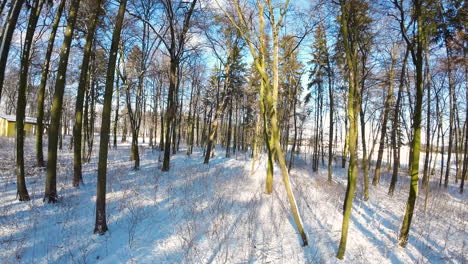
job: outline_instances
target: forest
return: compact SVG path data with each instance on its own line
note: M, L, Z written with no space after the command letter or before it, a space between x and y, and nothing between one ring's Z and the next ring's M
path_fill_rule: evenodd
M468 1L459 0L0 0L0 263L462 263L468 263L468 196L464 189L468 174Z

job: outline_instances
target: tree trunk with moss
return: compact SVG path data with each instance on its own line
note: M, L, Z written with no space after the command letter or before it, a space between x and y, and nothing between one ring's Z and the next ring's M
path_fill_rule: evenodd
M57 155L58 139L60 126L60 122L62 111L64 91L66 83L66 77L68 62L72 39L76 21L80 0L73 0L71 3L68 19L68 24L65 31L64 39L61 50L54 95L51 110L51 120L49 130L48 151L47 174L45 188L45 193L44 200L55 203L57 200L56 179L57 169Z
M92 46L101 7L102 0L97 0L94 7L95 11L91 19L89 29L87 33L85 47L84 46L83 56L79 81L77 92L75 110L75 123L73 128L74 148L74 169L73 186L77 187L83 182L82 173L81 145L82 143L82 126L83 106L85 91L88 79L88 72L90 59L92 50Z
M4 27L1 41L0 50L0 101L1 98L4 80L7 61L10 48L14 31L24 2L24 0L12 0L10 10L8 14L6 23Z
M106 219L106 184L107 166L108 146L110 135L110 129L112 106L112 97L114 80L116 69L115 70L116 65L118 49L120 41L127 0L121 0L117 16L113 33L108 65L107 69L103 108L102 120L100 136L101 136L100 142L98 168L97 192L96 201L96 218L94 232L101 235L105 233L108 229Z
M358 159L357 148L359 115L360 109L359 87L358 50L357 43L350 40L357 36L355 29L351 28L348 23L352 15L357 16L357 14L350 14L351 10L351 7L356 8L353 2L343 2L341 5L340 23L346 60L346 64L348 68L348 78L349 86L347 108L347 120L349 120L349 127L347 133L348 137L347 140L350 157L348 169L348 180L343 209L343 217L341 235L337 258L343 260L346 248L349 224L356 185L358 173Z
M21 57L21 69L18 90L17 102L16 123L16 164L17 186L17 196L21 202L30 200L25 181L24 156L24 135L25 137L24 124L27 95L26 93L29 73L28 75L30 60L30 53L33 43L33 39L39 15L42 9L44 2L43 0L34 0L32 3L28 25L24 42L23 51Z
M412 146L412 157L410 171L411 182L409 191L409 195L406 207L406 210L399 238L399 242L400 246L405 247L407 243L414 210L418 192L419 168L420 147L421 141L421 126L422 110L423 88L423 49L425 38L423 31L423 21L421 9L421 0L414 0L415 17L417 24L417 34L415 42L407 42L410 47L414 64L416 68L416 100L413 119L413 139L411 144ZM402 29L405 27L402 24Z
M57 9L56 15L54 19L51 31L49 38L46 52L45 59L42 70L41 79L38 91L37 100L37 113L36 117L37 119L36 142L36 159L38 167L43 167L44 165L43 150L44 114L45 90L49 73L49 69L51 57L53 50L56 34L63 11L64 10L65 0L61 0Z

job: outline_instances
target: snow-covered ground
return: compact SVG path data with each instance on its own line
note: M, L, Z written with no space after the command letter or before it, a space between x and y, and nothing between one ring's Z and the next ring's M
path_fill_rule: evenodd
M468 194L460 195L454 185L447 190L439 187L435 179L432 185L427 214L423 213L424 191L420 192L407 248L398 247L398 235L407 199L409 182L403 170L393 197L387 196L390 175L384 172L380 186L371 188L369 201L362 200L362 177L360 177L352 214L345 260L340 261L335 258L340 237L343 202L346 184L346 171L338 166L334 168L334 182L331 186L326 183L326 169L313 173L300 154L291 175L295 194L309 240L309 246L303 248L292 218L279 171L275 171L274 194L264 195L265 163L263 159L251 175L251 159L242 153L227 160L220 148L208 166L202 163L202 152L198 149L190 158L182 151L172 157L170 172L160 172L159 152L143 147L141 153L141 170L133 171L128 145L119 145L118 149L109 151L107 209L109 232L102 236L94 235L97 144L92 162L84 166L84 185L77 189L71 186L73 171L71 154L66 143L59 156L58 190L61 202L54 204L43 203L45 171L34 166L33 138L27 138L27 188L32 199L29 203L16 201L16 178L14 172L14 139L0 138L0 263L380 263L468 263Z

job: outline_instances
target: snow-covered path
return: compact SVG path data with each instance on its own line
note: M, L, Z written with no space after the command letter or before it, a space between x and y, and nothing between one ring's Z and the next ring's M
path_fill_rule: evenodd
M60 153L60 170L58 180L60 203L47 205L42 202L45 172L34 167L33 141L29 140L27 187L32 198L31 202L21 203L15 200L16 189L14 172L13 141L2 139L0 151L0 263L342 263L466 263L468 259L468 196L458 194L453 186L447 192L433 183L427 215L423 211L423 191L419 198L407 249L398 247L397 238L407 197L408 180L401 176L393 198L387 196L389 176L384 173L380 187L371 187L370 201L363 201L360 177L354 205L347 250L344 261L338 261L335 257L340 237L342 216L341 211L346 183L346 170L334 167L334 184L327 185L325 168L314 174L300 157L290 175L309 241L309 246L304 248L296 231L278 169L275 171L274 194L264 195L264 160L251 175L251 160L241 153L228 160L220 149L208 165L202 164L202 154L200 149L188 158L183 151L172 157L170 172L160 172L159 152L143 148L141 167L138 171L131 170L132 162L128 161L129 147L124 145L110 152L108 172L107 207L109 232L103 236L93 235L95 209L96 157L84 167L84 185L77 189L71 187L72 173L71 154L66 150Z

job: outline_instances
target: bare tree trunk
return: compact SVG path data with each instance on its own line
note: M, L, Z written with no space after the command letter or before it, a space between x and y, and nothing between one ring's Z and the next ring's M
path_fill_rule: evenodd
M391 135L393 150L394 159L392 176L388 194L391 196L393 195L398 178L398 172L400 165L400 142L398 133L400 129L399 126L399 113L401 102L402 95L405 81L406 65L409 52L408 48L405 53L405 54L401 71L400 76L399 84L399 88L396 102L395 106L393 110L393 116L392 125L393 127Z
M449 136L447 161L446 168L444 184L444 187L447 188L451 169L451 159L453 146L452 145L453 137L455 132L454 123L455 122L454 117L454 107L455 109L454 103L454 99L455 95L453 82L451 61L452 53L446 38L445 42L447 58L448 68L449 91L449 105L450 109L449 122Z
M423 20L421 12L421 4L419 0L415 0L413 4L415 9L415 17L417 20L417 28L416 47L413 48L412 52L413 62L416 68L416 101L413 118L414 120L413 125L412 156L410 173L411 179L408 201L399 239L400 241L400 246L405 247L407 243L414 210L418 191L419 167L420 148L421 138L420 139L421 131L422 101L423 97L423 42L424 38L423 25ZM401 25L402 29L404 30L404 25Z
M33 39L37 23L44 1L42 0L34 0L32 3L29 19L26 35L25 37L23 51L21 57L21 69L18 89L16 119L16 164L17 186L17 198L21 201L26 201L30 200L25 181L24 154L24 139L25 133L24 128L24 124L26 105L26 92L29 73L30 55L31 48L33 44Z
M49 69L51 57L53 50L56 34L58 27L60 19L64 10L65 0L61 0L57 8L57 12L53 22L51 32L49 37L48 44L46 52L45 59L42 70L41 80L38 91L37 100L37 117L36 147L36 156L37 164L40 168L44 166L43 149L44 117L44 112L45 90L49 73Z
M121 0L113 34L106 77L106 84L104 98L102 120L100 146L99 152L98 173L96 205L96 218L94 232L101 235L105 233L108 229L106 221L106 186L107 164L108 147L112 106L112 96L116 62L117 58L117 54L123 22L127 0Z
M113 146L115 150L117 147L117 135L119 116L120 100L120 96L119 77L117 73L115 85L116 95L116 107L114 117L113 139Z
M170 63L170 69L169 86L167 104L166 117L165 115L166 131L164 151L164 156L162 168L162 171L169 171L170 167L171 145L171 126L173 122L175 115L176 110L174 101L177 77L177 72L178 60L174 58L171 58Z
M90 21L89 29L87 33L85 47L84 47L82 63L80 77L77 92L75 110L75 123L73 128L74 146L74 169L73 186L77 187L83 182L82 173L81 146L82 142L82 126L83 104L85 92L86 85L88 80L88 72L94 37L96 26L98 21L99 15L101 8L101 4L102 0L97 0L94 7L96 11L94 13Z
M21 10L24 2L24 0L12 0L12 4L10 10L8 14L7 21L3 30L1 42L0 47L0 99L1 101L2 90L4 81L5 73L5 69L8 58L11 43L13 35L17 22Z
M55 87L55 91L51 111L51 120L49 128L48 151L47 174L46 180L44 201L46 200L53 203L57 202L56 178L57 168L57 146L60 126L60 122L62 111L63 98L66 81L66 76L68 61L75 24L80 2L80 0L73 0L71 3L68 19L68 24L65 33L64 40L62 45Z

